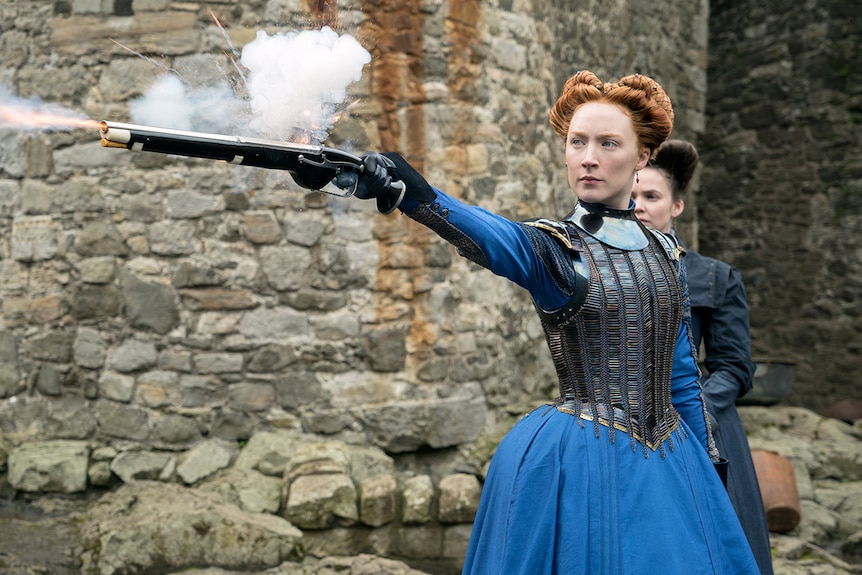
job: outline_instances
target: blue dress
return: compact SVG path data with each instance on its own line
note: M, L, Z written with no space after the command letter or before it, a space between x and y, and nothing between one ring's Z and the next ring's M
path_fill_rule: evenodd
M757 575L758 568L729 499L710 458L711 438L705 416L688 319L681 313L673 344L672 373L666 373L672 402L660 415L672 424L657 442L650 443L635 433L630 412L649 407L609 401L606 405L562 395L552 404L540 406L522 418L503 439L495 452L486 478L463 569L465 575L605 574L610 575L677 574ZM573 305L574 283L584 281L577 265L587 265L594 275L597 268L587 250L557 249L532 227L511 221L435 191L438 197L430 203L405 201L400 210L452 243L462 255L529 290L538 310L560 310ZM624 372L635 369L619 363L626 350L586 349L584 357L603 356L598 369L610 366L606 376L613 378L615 366ZM596 301L595 280L591 280L586 301ZM583 258L581 262L567 261L567 252ZM637 221L629 209L621 217ZM638 289L648 293L653 286L641 284ZM654 240L642 252L656 249ZM556 234L564 242L568 232ZM554 355L555 340L548 338ZM656 260L656 253L641 254Z

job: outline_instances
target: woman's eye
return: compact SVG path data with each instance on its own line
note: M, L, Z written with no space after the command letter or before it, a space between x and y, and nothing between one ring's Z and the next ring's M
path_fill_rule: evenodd
M613 141L605 141L604 143L603 141L603 146L608 147L616 147L617 145L617 143Z

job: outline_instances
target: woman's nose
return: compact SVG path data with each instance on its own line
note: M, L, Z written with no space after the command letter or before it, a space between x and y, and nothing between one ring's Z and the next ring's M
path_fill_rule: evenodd
M596 158L592 146L587 145L584 150L581 162L583 166L592 166L597 164Z

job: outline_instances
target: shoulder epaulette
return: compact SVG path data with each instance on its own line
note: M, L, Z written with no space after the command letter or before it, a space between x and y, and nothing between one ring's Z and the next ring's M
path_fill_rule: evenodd
M568 249L574 249L570 236L565 226L562 222L545 219L536 219L534 220L524 221L523 224L542 230L549 234L559 241Z
M651 233L655 236L665 249L669 256L675 261L679 261L685 255L686 251L684 247L674 235L665 233L651 228L648 228Z

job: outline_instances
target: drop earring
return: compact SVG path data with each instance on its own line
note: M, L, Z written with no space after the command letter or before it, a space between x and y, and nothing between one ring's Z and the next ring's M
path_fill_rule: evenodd
M639 183L639 171L636 171L636 180L635 178L636 183Z

